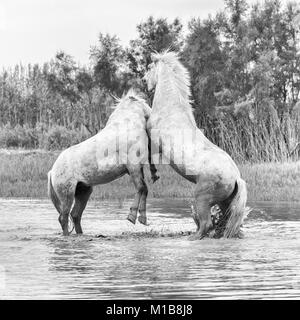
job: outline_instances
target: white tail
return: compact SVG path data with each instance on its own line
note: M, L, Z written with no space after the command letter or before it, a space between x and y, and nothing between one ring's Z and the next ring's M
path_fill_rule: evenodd
M53 187L51 179L51 171L49 171L48 174L48 195L52 201L56 209L59 213L61 213L60 206L60 202Z
M223 236L226 238L232 238L238 236L239 232L240 232L240 228L244 220L250 212L252 210L248 207L246 207L247 195L246 183L243 179L239 178L236 183L237 183L237 191L225 214L229 216L224 232Z

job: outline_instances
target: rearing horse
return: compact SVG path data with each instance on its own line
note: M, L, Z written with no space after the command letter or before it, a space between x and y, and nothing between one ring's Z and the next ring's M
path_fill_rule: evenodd
M148 160L148 151L149 143L146 128L146 122L150 115L151 109L143 99L130 90L126 96L120 100L114 111L109 118L106 127L97 134L83 142L64 150L59 156L48 175L48 193L55 207L59 213L59 219L64 235L69 235L68 224L70 213L77 234L82 233L81 222L81 217L92 191L93 186L110 182L126 174L130 175L136 189L136 194L127 219L135 224L138 208L140 213L139 221L146 225L146 201L148 190L144 178L143 166ZM155 166L151 165L150 168L153 182L158 179Z
M155 89L151 115L147 123L147 130L151 138L152 150L156 149L178 174L196 184L194 195L193 217L197 226L197 230L193 237L195 239L201 239L213 229L217 230L218 226L213 225L211 217L211 208L217 204L226 220L226 227L221 231L223 237L233 237L237 236L244 218L249 210L245 207L247 198L246 184L241 178L239 170L230 156L224 151L208 140L197 126L193 114L190 99L190 82L189 75L186 69L180 62L177 53L166 51L160 54L152 54L152 62L144 78L147 83L149 91Z

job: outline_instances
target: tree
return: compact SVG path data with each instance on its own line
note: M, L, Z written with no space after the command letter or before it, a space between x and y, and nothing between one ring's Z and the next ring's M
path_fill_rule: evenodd
M90 51L90 57L92 64L94 73L94 77L96 82L100 88L105 89L114 94L120 94L121 89L120 82L121 73L125 68L125 53L119 42L119 39L115 36L110 36L109 34L103 35L101 32L99 35L99 42L98 46L92 47Z
M182 44L182 25L179 19L175 19L172 23L168 23L167 19L161 18L156 20L151 16L145 21L137 25L138 38L134 40L130 41L130 45L127 51L127 58L129 62L129 67L134 77L141 79L144 75L148 66L151 62L151 52L161 52L166 49L170 49L176 51L180 51Z
M54 67L51 72L48 73L47 78L49 87L53 92L57 92L63 97L70 101L71 105L75 103L80 99L80 97L77 91L76 80L75 82L77 68L76 64L73 58L69 55L61 51L56 54L54 63Z
M248 6L246 0L225 0L225 5L227 10L221 21L219 21L220 32L220 36L224 39L222 45L224 54L226 55L226 68L224 80L226 81L225 86L231 93L231 98L233 101L237 101L246 95L249 91L249 79L248 66L250 58L250 45L248 35L249 31L246 17Z
M107 94L106 89L102 89L97 85L95 80L93 76L93 72L85 68L80 68L76 76L76 84L81 97L80 101L77 103L77 107L79 115L80 115L77 120L78 124L83 124L90 134L95 134L101 129L105 126L106 121L108 117L108 112L109 106L113 104L112 98Z
M231 32L235 32L237 37L239 36L239 28L242 22L248 8L248 5L246 0L224 0L226 9L229 11L230 15L230 26Z
M208 113L213 111L213 108L217 105L216 93L222 90L225 65L225 57L221 48L221 43L218 36L218 30L216 25L216 21L211 18L206 20L194 19L189 23L189 33L186 39L186 45L182 54L184 63L188 68L190 73L193 97L195 104L195 114L196 118L204 112Z
M255 5L251 10L249 22L249 42L252 43L251 50L251 55L252 59L255 63L259 61L261 56L265 56L268 52L272 52L274 59L272 62L273 78L273 89L271 93L276 108L281 114L290 109L297 101L299 96L300 62L299 48L298 47L300 30L299 26L300 8L296 3L290 3L283 10L279 0L274 1L267 1L262 5Z

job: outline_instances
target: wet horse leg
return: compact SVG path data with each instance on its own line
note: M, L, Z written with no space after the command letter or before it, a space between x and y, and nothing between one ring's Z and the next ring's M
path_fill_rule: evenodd
M60 214L58 219L61 225L62 231L63 229L63 234L64 236L68 236L69 234L68 225L69 219L69 215L73 201L74 197L71 194L64 197L59 197L60 201L60 207L59 214Z
M197 185L195 193L195 197L193 215L192 215L197 227L196 233L189 238L193 240L201 239L207 235L209 231L213 228L211 217L211 208L215 203L214 195L216 192L214 184L209 182L203 183Z
M141 189L141 194L139 208L139 214L138 221L143 224L145 225L147 224L146 207L146 201L148 193L148 189L144 179L144 172L142 167L141 171L142 175L142 183L143 185Z
M197 184L195 195L195 214L194 219L197 225L197 231L193 237L196 239L201 239L207 235L213 228L213 225L211 217L211 207L217 204L221 206L221 210L224 209L221 205L229 205L224 200L228 198L230 194L232 194L232 184L221 184L218 180L202 181Z
M56 184L52 184L51 176L49 176L49 195L55 207L59 214L58 220L60 224L63 231L63 235L65 236L69 235L68 226L69 219L69 215L74 199L75 190L75 186L72 181L68 181L63 183Z
M151 177L152 182L154 183L161 177L156 174L157 172L156 166L155 165L150 163L150 167Z
M200 229L200 222L195 209L195 204L193 204L191 205L192 217L197 227L197 230L195 231L199 231Z
M71 216L74 224L75 230L77 234L82 234L81 221L82 214L86 206L88 200L93 190L92 187L83 185L84 184L78 184L76 189L75 196L75 202L71 212Z
M137 212L139 208L140 202L141 197L144 189L145 184L143 176L143 171L142 167L137 167L139 168L133 168L129 170L128 170L134 184L137 191L132 205L130 209L130 213L128 215L127 220L128 220L134 224L135 224L137 216Z
M195 234L191 236L191 239L200 239L204 238L213 227L212 221L211 218L211 211L210 211L212 206L211 201L208 197L202 196L204 197L197 197L195 201L195 216L193 217L195 222L197 226L197 230Z

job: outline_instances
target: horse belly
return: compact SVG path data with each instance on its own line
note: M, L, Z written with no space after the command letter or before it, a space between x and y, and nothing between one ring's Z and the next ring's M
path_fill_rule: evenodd
M122 165L111 165L113 166L108 165L100 167L98 167L96 172L92 172L84 177L85 183L89 185L93 185L104 184L111 182L119 178L127 173L127 170L125 165L121 164Z

